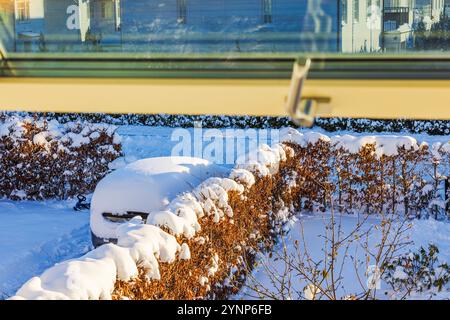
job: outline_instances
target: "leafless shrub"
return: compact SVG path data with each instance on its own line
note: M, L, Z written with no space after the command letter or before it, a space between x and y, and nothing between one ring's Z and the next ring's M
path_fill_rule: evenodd
M329 300L348 299L376 299L377 283L383 276L386 271L383 267L390 261L399 255L402 250L409 244L407 233L410 227L406 220L399 221L396 214L383 215L378 225L371 226L367 224L368 215L358 221L353 230L345 231L342 222L342 215L336 215L332 209L329 222L325 226L326 233L320 236L321 254L311 251L310 245L305 236L305 231L302 223L300 223L300 231L301 239L294 242L289 250L284 236L280 237L280 249L275 251L267 257L263 257L258 260L260 271L257 275L249 273L245 287L245 296L261 299L325 299ZM344 270L348 273L349 265L352 270L352 279L356 278L359 289L348 289L345 281ZM375 244L370 241L375 236L379 237ZM265 281L261 281L258 275L262 274Z
M297 175L297 185L301 188L302 204L297 211L318 209L331 211L330 221L326 227L326 234L322 238L323 242L322 257L318 258L314 256L305 240L303 226L301 229L302 239L294 244L295 250L287 250L284 236L280 235L281 249L270 254L270 259L261 259L258 263L268 282L264 283L249 272L246 294L256 298L281 299L309 298L318 299L375 299L377 290L375 286L368 285L367 277L373 282L382 278L386 272L385 266L395 259L409 243L406 232L410 229L409 219L413 217L421 217L430 207L441 212L445 209L443 205L442 181L447 178L439 170L448 170L449 156L446 148L441 147L433 151L426 145L422 145L418 148L399 147L395 155L375 155L375 144L368 144L362 147L358 153L351 153L341 148L336 148L325 141L304 147L291 143L287 144L294 149L296 162L294 166ZM343 275L344 267L347 263L351 261L360 289L355 292L346 292ZM357 212L359 219L354 229L345 233L341 222L342 215L335 215L335 204L340 214ZM371 214L376 214L381 218L377 225L367 227L367 220ZM376 234L379 239L375 244L370 241ZM306 285L302 288L297 287L299 280Z

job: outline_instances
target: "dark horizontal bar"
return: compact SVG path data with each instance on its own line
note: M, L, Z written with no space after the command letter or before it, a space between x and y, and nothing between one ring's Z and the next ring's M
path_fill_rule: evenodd
M103 213L102 216L106 218L117 220L130 220L135 217L138 216L139 216L144 220L146 220L148 217L149 213L139 212L128 211L127 214L121 215L114 214L110 213Z
M286 79L290 78L293 65L297 59L291 58L168 58L122 57L107 58L89 57L68 58L33 57L29 58L20 57L5 60L0 67L0 75L14 77L84 77L93 78L97 77L130 78L138 77L159 78L278 78ZM309 78L318 79L450 79L450 57L432 57L428 58L400 57L392 57L386 58L374 56L357 58L313 57Z

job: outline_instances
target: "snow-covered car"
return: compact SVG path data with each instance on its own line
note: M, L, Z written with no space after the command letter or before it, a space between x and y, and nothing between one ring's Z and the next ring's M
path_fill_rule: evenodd
M220 177L226 175L228 169L211 163L203 159L187 157L160 157L140 160L129 164L122 168L116 170L104 177L98 184L92 197L90 222L92 241L95 247L111 242L116 243L116 230L119 225L137 216L141 216L145 221L151 214L163 210L177 195L191 190L209 177Z

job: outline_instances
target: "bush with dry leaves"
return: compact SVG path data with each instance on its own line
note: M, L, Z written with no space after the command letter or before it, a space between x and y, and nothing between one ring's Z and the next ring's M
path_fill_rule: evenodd
M21 200L66 199L78 195L92 192L100 179L109 172L108 164L121 155L120 137L115 133L115 127L110 125L83 123L69 123L62 125L55 121L37 121L31 118L7 117L0 124L0 196L15 200Z

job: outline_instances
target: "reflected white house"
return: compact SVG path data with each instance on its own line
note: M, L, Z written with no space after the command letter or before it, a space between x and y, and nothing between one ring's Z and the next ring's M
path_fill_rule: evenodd
M381 43L382 24L383 18L382 16L383 0L341 0L341 28L342 32L341 41L341 51L346 53L363 52L377 52L382 50Z
M414 30L420 22L424 23L426 29L430 30L433 24L439 21L441 17L445 12L445 4L447 0L384 0L384 19L383 26L382 45L385 51L390 52L397 52L407 50L413 48L413 37Z
M26 52L47 51L51 48L66 50L76 50L85 39L86 34L90 27L90 4L88 0L10 0L14 4L15 12L15 31L16 37L15 42L16 50Z

